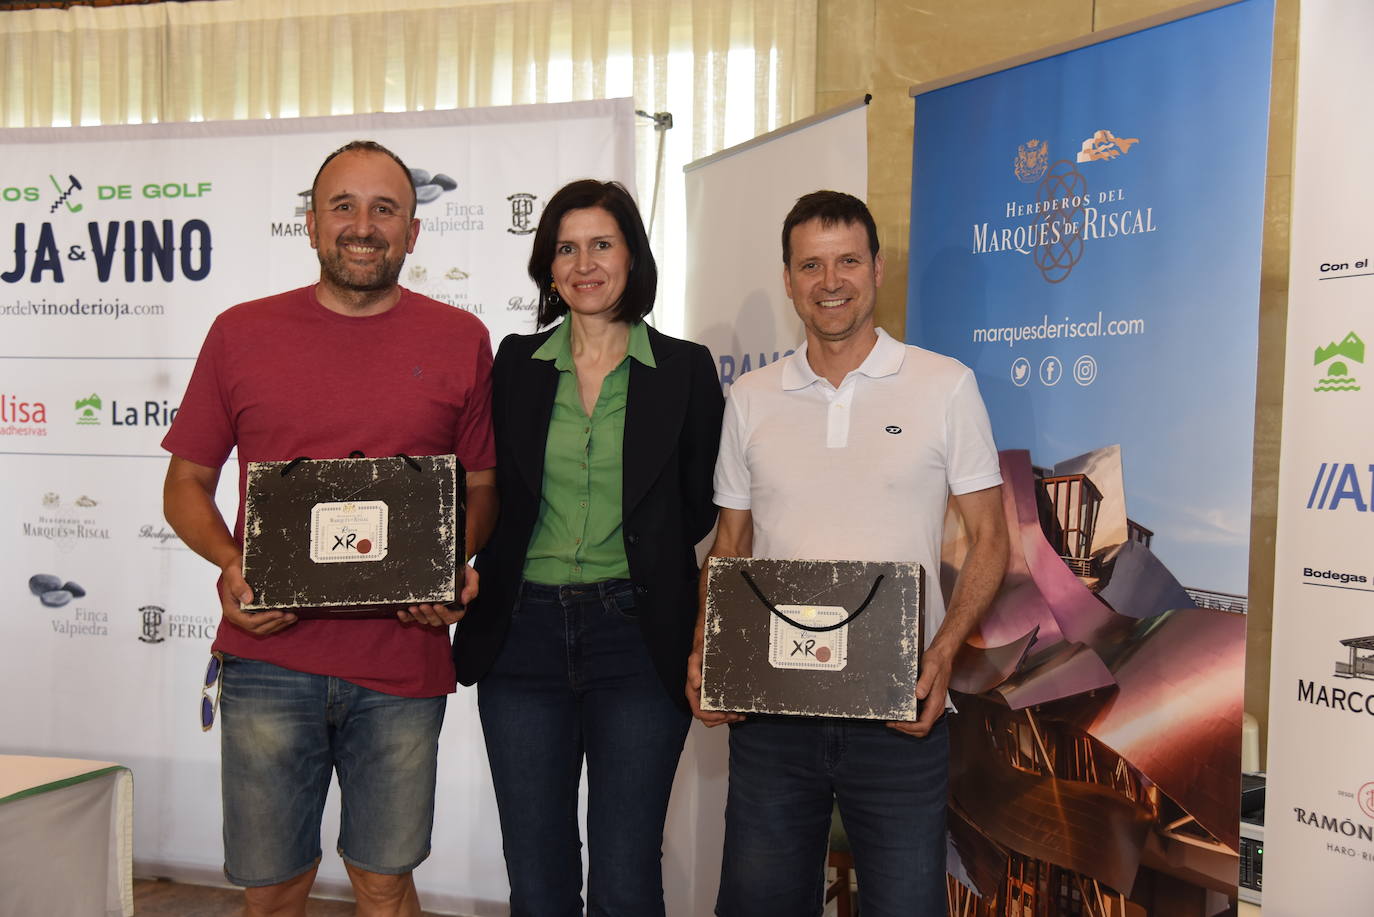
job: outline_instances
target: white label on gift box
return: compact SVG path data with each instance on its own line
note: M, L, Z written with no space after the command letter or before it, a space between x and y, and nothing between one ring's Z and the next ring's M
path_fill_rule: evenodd
M770 615L769 662L774 668L828 671L842 671L847 663L847 626L824 632L816 632L793 626L774 615ZM842 607L823 605L776 605L777 610L792 620L813 627L821 627L844 621L850 613Z
M388 507L384 501L357 501L314 504L311 515L310 558L317 563L347 563L380 561L387 553Z

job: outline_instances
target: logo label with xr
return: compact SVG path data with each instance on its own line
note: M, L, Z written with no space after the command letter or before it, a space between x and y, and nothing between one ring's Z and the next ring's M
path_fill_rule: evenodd
M386 557L387 549L388 506L380 500L351 502L317 504L312 508L310 554L311 560L317 563L343 563L379 561Z
M816 632L792 625L772 614L770 623L769 662L773 668L827 671L842 671L847 664L847 626L828 631ZM791 619L811 627L823 627L844 621L849 614L843 607L823 605L777 605L777 610Z

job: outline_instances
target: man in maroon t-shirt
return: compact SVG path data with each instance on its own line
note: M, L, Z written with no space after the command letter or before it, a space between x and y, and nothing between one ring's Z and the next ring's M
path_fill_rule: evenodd
M339 848L357 897L359 915L419 915L412 869L429 854L439 734L447 695L455 689L448 630L464 613L441 605L412 605L390 621L302 618L289 611L243 612L253 593L242 572L243 496L248 462L310 457L455 454L468 470L466 547L474 553L488 538L497 508L490 404L492 355L487 330L474 316L401 288L396 280L420 230L411 173L392 152L371 141L353 141L327 158L316 177L306 227L321 268L318 284L237 306L218 316L207 336L178 414L162 445L172 454L164 489L165 517L187 545L220 568L221 620L213 651L223 660L220 705L226 877L246 888L247 915L302 915L320 860L320 818L331 777L336 771L342 797ZM240 502L232 534L213 500L224 461L238 448ZM477 595L476 574L467 567L461 605Z

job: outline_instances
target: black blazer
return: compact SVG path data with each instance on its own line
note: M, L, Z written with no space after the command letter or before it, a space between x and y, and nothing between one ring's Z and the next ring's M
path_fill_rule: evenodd
M631 359L624 432L622 530L641 632L668 694L685 708L684 685L698 602L695 547L716 521L712 481L719 441L724 400L712 357L706 347L664 335L649 327L648 334L656 365L653 369ZM487 673L505 640L540 502L546 442L559 375L552 361L531 359L553 329L534 335L508 335L501 343L493 365L493 410L500 509L493 537L476 559L481 591L455 632L453 652L458 681L469 686Z

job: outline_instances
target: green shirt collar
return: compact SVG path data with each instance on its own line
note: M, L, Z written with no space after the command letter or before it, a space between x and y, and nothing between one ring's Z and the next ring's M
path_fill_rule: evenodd
M571 371L573 367L570 340L570 320L564 319L554 330L547 340L532 354L532 359L553 360L558 371ZM648 335L647 326L642 320L631 323L629 339L627 346L627 356L631 357L641 364L651 368L657 368Z

